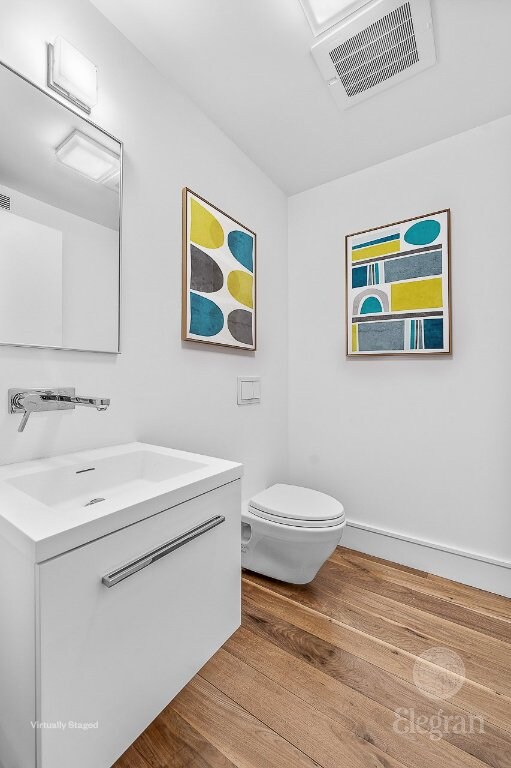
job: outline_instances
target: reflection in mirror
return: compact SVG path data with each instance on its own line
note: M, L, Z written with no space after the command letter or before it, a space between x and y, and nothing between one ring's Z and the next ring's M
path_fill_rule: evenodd
M119 352L120 212L121 206L122 144L6 67L0 64L0 91L9 111L0 124L0 343L110 352Z

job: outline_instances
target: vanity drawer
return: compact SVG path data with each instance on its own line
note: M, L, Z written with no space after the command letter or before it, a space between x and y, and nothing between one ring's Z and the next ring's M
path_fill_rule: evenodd
M240 625L240 521L241 498L240 481L236 481L44 563L38 567L38 625L40 636L40 655L38 661L38 721L46 727L37 729L38 768L108 768ZM94 724L86 730L69 724Z

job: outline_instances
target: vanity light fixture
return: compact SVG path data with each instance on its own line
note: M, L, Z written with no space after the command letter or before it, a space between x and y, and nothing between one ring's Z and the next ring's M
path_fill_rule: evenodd
M315 36L319 35L337 23L340 19L346 17L367 3L371 0L300 0L302 6L310 26Z
M54 45L48 44L48 74L47 81L48 87L52 89L87 113L91 114L91 108L97 104L97 69L95 65L73 46L60 36L55 39Z
M104 182L112 178L119 170L119 156L95 140L75 129L55 150L56 157L62 163L95 182Z

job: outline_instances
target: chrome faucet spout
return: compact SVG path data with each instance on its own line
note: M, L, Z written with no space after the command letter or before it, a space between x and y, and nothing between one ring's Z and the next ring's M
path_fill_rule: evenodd
M22 419L18 431L23 432L31 413L44 411L73 409L77 406L94 408L98 411L106 411L110 404L110 398L87 396L76 396L74 387L69 388L47 389L10 389L8 393L9 413L22 413Z
M89 396L69 396L56 394L58 395L49 395L44 399L68 403L75 405L95 408L99 411L106 411L110 404L110 398L105 398Z

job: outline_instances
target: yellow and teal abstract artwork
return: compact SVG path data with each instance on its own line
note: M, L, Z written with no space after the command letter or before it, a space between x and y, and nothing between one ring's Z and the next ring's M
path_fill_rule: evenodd
M223 346L252 350L256 350L256 234L186 187L183 191L183 291L182 338L187 341L195 341Z
M347 355L351 356L384 355L427 355L451 352L450 259L450 212L449 209L346 236Z

